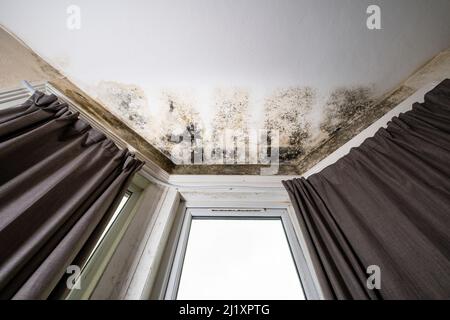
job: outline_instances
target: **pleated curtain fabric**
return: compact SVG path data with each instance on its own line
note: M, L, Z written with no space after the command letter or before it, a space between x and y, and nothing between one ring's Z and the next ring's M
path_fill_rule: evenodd
M102 219L114 210L125 191L133 175L143 164L126 150L121 150L103 134L79 118L79 114L69 110L68 105L59 101L55 95L47 95L37 92L21 106L0 111L0 299L45 299L64 274L66 270Z
M358 147L332 165L306 179L302 178L284 182L303 229L320 284L327 299L450 299L450 80L446 79L426 95L424 103L414 103L412 110L393 118L386 128L380 128L373 137L367 139ZM372 273L366 270L371 265L379 266L380 272L381 288L370 290L367 285L367 279Z

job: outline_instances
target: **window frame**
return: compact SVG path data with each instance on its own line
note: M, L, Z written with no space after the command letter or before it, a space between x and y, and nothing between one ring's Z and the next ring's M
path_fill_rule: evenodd
M176 247L169 273L163 296L167 300L175 300L177 296L186 251L193 218L210 219L243 219L247 220L258 219L280 219L282 224L297 273L306 299L310 299L315 300L320 298L319 294L316 287L313 276L306 260L287 210L282 208L265 208L261 209L245 208L184 208L183 220L176 242Z
M81 289L70 289L62 298L66 300L86 300L90 298L108 263L134 215L134 213L143 190L136 183L136 177L134 177L132 182L127 189L124 195L131 194L121 210L115 217L111 217L113 220L110 226L105 226L105 233L96 246L91 251L86 261L81 268L81 272L77 280L81 283Z

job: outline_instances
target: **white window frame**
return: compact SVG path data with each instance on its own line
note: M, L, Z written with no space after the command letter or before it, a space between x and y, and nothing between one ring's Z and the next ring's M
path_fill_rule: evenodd
M320 298L313 276L306 260L287 210L282 208L186 208L184 214L181 230L179 232L176 250L171 267L164 295L164 299L172 300L176 299L178 290L187 247L191 224L193 218L218 219L280 219L284 230L302 288L306 299L311 299L315 300Z

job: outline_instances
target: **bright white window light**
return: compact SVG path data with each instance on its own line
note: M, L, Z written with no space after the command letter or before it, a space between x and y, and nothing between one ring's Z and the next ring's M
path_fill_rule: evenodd
M178 290L177 299L301 299L305 299L300 281L283 227L281 219L259 219L193 218L191 226Z
M111 218L108 222L102 233L90 254L87 260L88 261L92 258L95 252L103 240L120 213L125 206L127 202L131 196L131 192L127 191L121 200L118 206L114 212Z

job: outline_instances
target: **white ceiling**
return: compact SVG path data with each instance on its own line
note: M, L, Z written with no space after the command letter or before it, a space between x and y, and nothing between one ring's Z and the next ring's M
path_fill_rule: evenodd
M333 95L338 89L359 90L362 103L393 88L429 59L450 45L450 0L387 0L383 1L331 0L250 0L232 1L228 0L78 1L49 1L0 0L0 22L49 62L128 123L147 139L167 153L171 152L171 144L164 140L170 131L182 129L191 122L196 122L200 130L219 130L225 127L249 129L277 126L287 134L282 143L289 144L289 138L300 128L284 123L281 114L296 109L295 122L302 122L301 129L307 131L308 149L330 132L324 131L325 111L334 105ZM369 30L366 26L368 4L380 5L382 30ZM81 8L81 30L70 30L66 27L67 7L73 3ZM177 112L170 112L170 102Z

